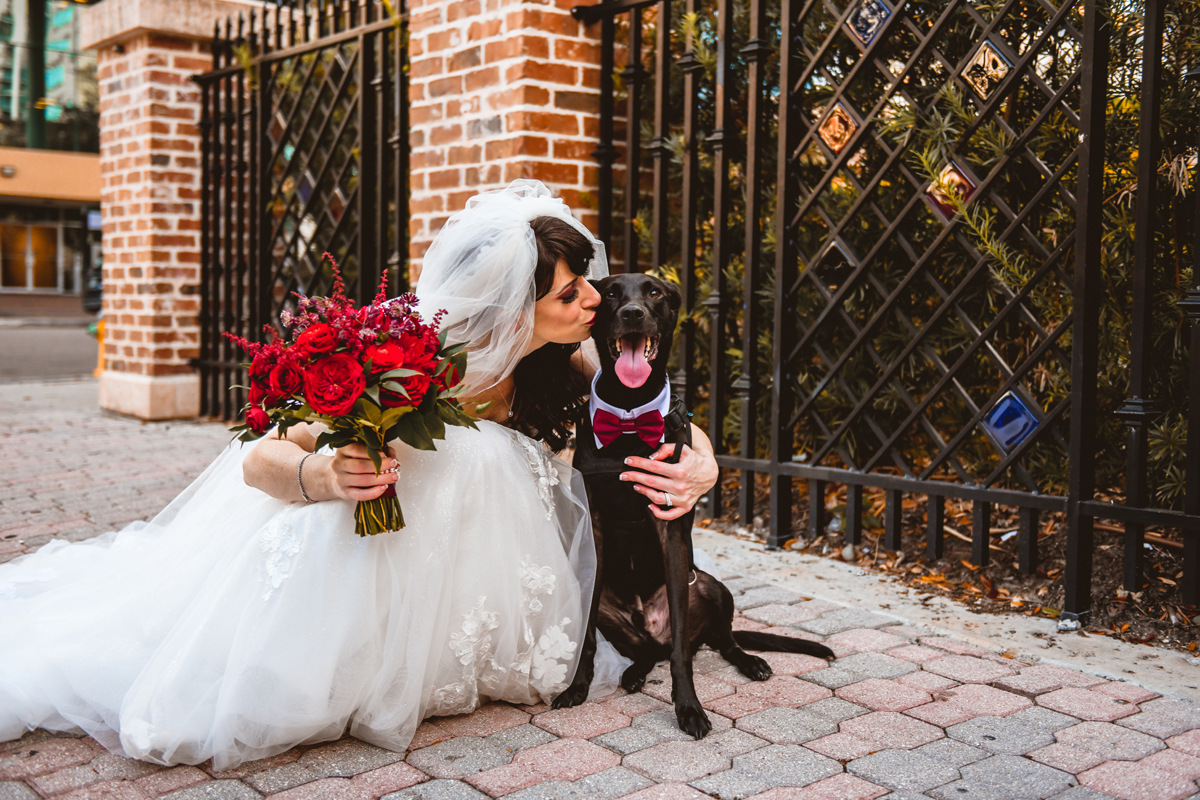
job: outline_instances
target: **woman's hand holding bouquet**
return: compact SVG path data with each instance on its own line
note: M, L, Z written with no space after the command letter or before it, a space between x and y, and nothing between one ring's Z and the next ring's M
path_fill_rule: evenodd
M281 339L268 327L271 342L257 343L225 334L247 352L250 384L244 424L233 426L242 441L254 441L275 425L281 438L293 424L322 422L326 429L317 439L317 448L327 445L337 448L357 443L365 446L378 474L388 442L398 439L417 449L435 450L434 439L444 439L446 424L475 428L475 418L459 402L467 359L462 345L447 347L439 330L442 311L426 323L416 311L417 300L411 293L389 300L386 296L386 272L374 302L358 309L347 296L338 267L334 262L334 291L331 297L297 296L296 314L284 311L281 321L287 335ZM392 485L380 498L356 503L356 533L363 536L401 529L405 522Z

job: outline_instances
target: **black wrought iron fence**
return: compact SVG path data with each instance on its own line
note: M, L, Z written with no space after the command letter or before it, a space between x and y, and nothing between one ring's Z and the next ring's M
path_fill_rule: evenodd
M1164 2L1145 3L1144 47L1129 352L1129 398L1117 412L1129 427L1123 503L1109 503L1096 495L1097 428L1108 421L1097 397L1102 303L1107 285L1101 249L1105 209L1106 92L1111 27L1092 0L777 0L612 0L573 10L578 18L601 25L600 230L618 268L659 270L679 280L688 312L681 333L675 384L707 426L723 469L740 475L737 513L746 525L757 515L768 517L770 547L792 538L797 481L806 485L811 534L824 532L827 488L845 486L845 538L861 541L864 487L884 491L884 545L900 550L903 496L927 496L927 555L942 556L945 498L973 501L972 561L988 563L993 505L1018 508L1020 570L1036 570L1041 515L1063 511L1068 525L1064 616L1077 618L1089 609L1094 520L1118 520L1126 533L1126 587L1139 591L1145 525L1180 530L1185 539L1184 602L1200 605L1200 269L1191 271L1192 346L1177 361L1191 376L1185 511L1169 509L1150 491L1146 441L1156 415L1152 318L1180 312L1152 279L1161 140L1155 122L1161 99ZM756 475L770 482L765 503L756 497ZM720 484L706 514L722 513Z
M403 0L279 1L216 27L212 44L213 70L195 78L202 91L201 355L197 362L201 377L201 414L229 419L237 415L246 398L235 386L243 382L238 350L221 336L225 330L257 340L263 325L277 325L282 311L294 301L293 292L327 294L333 278L324 251L337 255L350 292L363 301L373 296L383 268L390 270L391 286L402 291L407 279L409 165L406 13Z

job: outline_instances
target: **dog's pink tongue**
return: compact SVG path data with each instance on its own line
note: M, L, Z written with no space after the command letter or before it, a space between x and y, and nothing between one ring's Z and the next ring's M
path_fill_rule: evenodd
M615 365L615 369L618 379L629 388L637 388L643 385L649 378L652 370L644 355L646 341L645 337L631 337L623 337L622 344L622 352Z

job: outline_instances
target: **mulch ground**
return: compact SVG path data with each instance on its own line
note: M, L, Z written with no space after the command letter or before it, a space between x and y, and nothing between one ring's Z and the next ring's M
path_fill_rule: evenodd
M1065 514L1042 513L1038 545L1039 561L1036 572L1026 575L1018 570L1017 508L993 506L991 521L991 564L982 568L970 563L973 502L945 499L945 524L963 538L946 533L943 559L925 560L926 498L913 495L903 501L903 551L889 551L883 547L884 493L864 491L864 520L861 546L848 550L842 531L845 509L843 487L829 492L826 499L828 526L825 534L812 539L808 534L807 488L801 484L793 511L795 537L788 544L789 549L854 564L865 570L894 575L915 591L951 597L978 612L1058 618L1064 602L1066 529ZM1125 641L1200 654L1200 609L1183 603L1180 586L1183 566L1182 538L1176 531L1148 528L1141 591L1130 593L1123 589L1124 536L1122 527L1102 521L1096 523L1092 591L1092 609L1083 629L1089 634L1108 636ZM730 514L716 520L701 520L697 523L734 535L765 541L764 526L745 528ZM725 508L736 508L738 486L734 475L724 482ZM765 505L766 484L758 488L761 506Z

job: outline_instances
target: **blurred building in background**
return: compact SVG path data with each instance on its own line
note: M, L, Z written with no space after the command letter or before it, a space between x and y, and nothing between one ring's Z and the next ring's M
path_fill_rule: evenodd
M99 309L101 250L99 143L99 110L95 52L80 50L80 4L71 0L0 0L0 316L51 316Z

